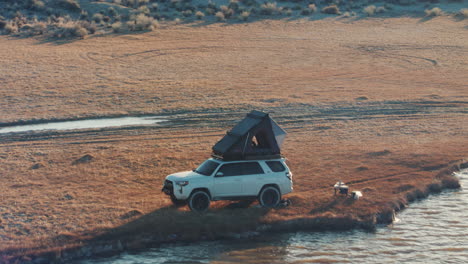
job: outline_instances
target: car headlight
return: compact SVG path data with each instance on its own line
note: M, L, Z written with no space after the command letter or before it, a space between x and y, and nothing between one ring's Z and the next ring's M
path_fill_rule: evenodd
M189 181L176 181L175 183L180 186L185 186L189 184Z

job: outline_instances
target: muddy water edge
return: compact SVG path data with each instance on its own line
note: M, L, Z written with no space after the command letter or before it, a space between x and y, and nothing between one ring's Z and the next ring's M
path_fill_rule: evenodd
M464 209L468 206L468 191L462 188L455 190L448 190L411 204L408 209L400 212L392 225L379 227L373 232L367 232L356 230L340 232L303 232L272 234L268 233L252 238L246 238L198 243L166 245L135 254L125 253L114 257L83 261L82 264L111 263L127 264L136 263L357 263L464 263L468 258L468 227L465 222L468 216L468 211ZM468 186L468 169L456 174L463 186Z

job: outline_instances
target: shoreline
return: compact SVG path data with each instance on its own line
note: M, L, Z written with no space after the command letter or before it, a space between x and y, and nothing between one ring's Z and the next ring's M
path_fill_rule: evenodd
M406 199L397 199L387 202L388 206L377 209L379 213L373 214L364 219L356 216L348 215L328 216L330 215L319 216L301 217L283 221L275 221L268 223L257 222L255 228L244 232L233 232L229 230L227 232L211 234L210 237L202 233L197 237L186 238L177 234L172 234L164 238L156 236L146 236L142 234L136 234L118 239L103 239L98 237L86 240L72 241L60 248L44 249L18 248L2 252L3 259L11 263L52 263L66 263L90 258L109 257L114 256L126 251L141 251L164 244L203 241L213 241L227 239L247 239L268 232L282 233L287 232L319 232L330 231L335 232L353 230L357 229L370 232L376 229L378 225L388 225L394 222L396 214L407 207L412 202L423 199L432 194L436 194L445 190L461 188L459 181L452 173L468 168L468 162L463 159L459 161L451 163L438 171L433 179L439 182L429 184L423 189L417 189L406 193ZM266 211L269 209L259 208L251 208L260 211ZM353 199L348 196L344 199ZM335 197L343 200L344 197ZM144 226L148 229L152 226Z

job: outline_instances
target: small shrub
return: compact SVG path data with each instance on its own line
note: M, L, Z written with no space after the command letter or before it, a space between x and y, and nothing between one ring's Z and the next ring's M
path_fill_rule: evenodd
M103 19L104 16L100 13L95 13L92 18L92 20L96 22L96 23L100 23Z
M443 11L438 7L433 7L435 8L425 10L425 15L428 17L432 17L439 16L443 14Z
M7 24L7 22L3 20L0 20L0 30L5 28L5 27Z
M4 32L7 34L12 34L18 32L18 26L14 23L10 22L6 24L4 28Z
M305 9L302 9L300 14L303 15L310 15L311 13L309 9L307 8L303 8Z
M125 31L125 27L123 23L119 22L118 22L111 24L112 31L115 33L121 33Z
M198 10L195 14L196 18L200 20L204 18L205 14L203 12L199 11Z
M209 2L207 5L207 8L211 8L215 10L217 9L217 8L216 4L210 1Z
M231 8L231 9L236 11L239 10L239 1L237 0L230 0L229 3L228 7Z
M127 22L128 27L131 31L135 31L152 30L158 26L157 22L154 18L146 16L145 14L139 14L135 19Z
M88 31L84 28L80 22L73 21L69 21L67 22L60 22L57 24L53 26L55 27L51 32L52 36L56 38L68 38L75 37L84 38L87 34L88 36Z
M364 13L368 15L366 16L373 16L375 14L376 10L376 6L374 5L370 5L366 7L363 10Z
M387 11L386 7L382 6L378 7L377 7L375 11L377 13L383 13Z
M81 10L79 19L82 20L87 20L89 16L88 12L84 10Z
M246 21L247 21L250 15L250 12L246 11L243 11L239 16L239 20Z
M148 6L140 6L137 10L139 13L147 15L151 13L150 8L149 10Z
M182 10L182 15L186 17L188 17L192 16L193 12L190 10L184 10L183 12Z
M32 3L32 8L35 10L44 10L45 6L44 2L43 2L39 0L33 0Z
M347 18L352 17L352 13L348 12L346 12L342 14L342 17Z
M332 14L339 15L341 13L337 5L329 5L331 6L327 6L322 9L321 12L327 14Z
M21 27L21 31L25 30L27 34L32 35L42 35L46 33L47 29L47 24L44 22L37 22L31 25L24 25Z
M462 8L464 9L460 9L460 10L457 14L457 16L463 19L467 19L468 17L468 8Z
M308 5L308 9L309 9L311 13L315 13L317 10L317 8L315 4L310 4Z
M216 12L215 16L218 21L224 21L225 19L224 13L220 11Z
M156 3L154 3L150 5L151 12L152 11L158 11L159 9L159 5Z
M75 1L77 0L58 0L56 4L57 6L70 11L74 11L76 12L81 10L81 9L80 5Z
M220 10L224 15L224 16L226 19L231 17L234 13L234 10L226 6L222 6L221 5Z
M205 9L206 14L210 15L214 15L216 13L216 9L209 7Z
M81 21L80 24L83 27L90 33L88 34L94 34L96 32L97 28L96 24L95 23L91 23L87 21Z
M24 35L37 35L34 33L33 26L32 24L25 24L20 27L22 28L19 28L18 32L19 32Z
M277 3L275 2L269 2L262 4L260 7L260 14L265 15L272 15L278 12L279 8L278 10Z
M88 31L84 28L80 26L76 26L74 29L75 31L73 32L73 36L83 38L87 36L88 35Z

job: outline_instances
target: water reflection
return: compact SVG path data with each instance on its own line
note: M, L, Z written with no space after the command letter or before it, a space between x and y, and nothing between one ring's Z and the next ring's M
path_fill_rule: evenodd
M26 125L22 125L7 127L0 128L0 134L5 133L13 133L33 131L52 130L62 130L85 129L126 126L145 125L149 125L159 123L168 120L161 119L161 117L153 116L147 116L145 117L124 117L116 118L94 119L71 121L58 122L54 122L38 124Z

